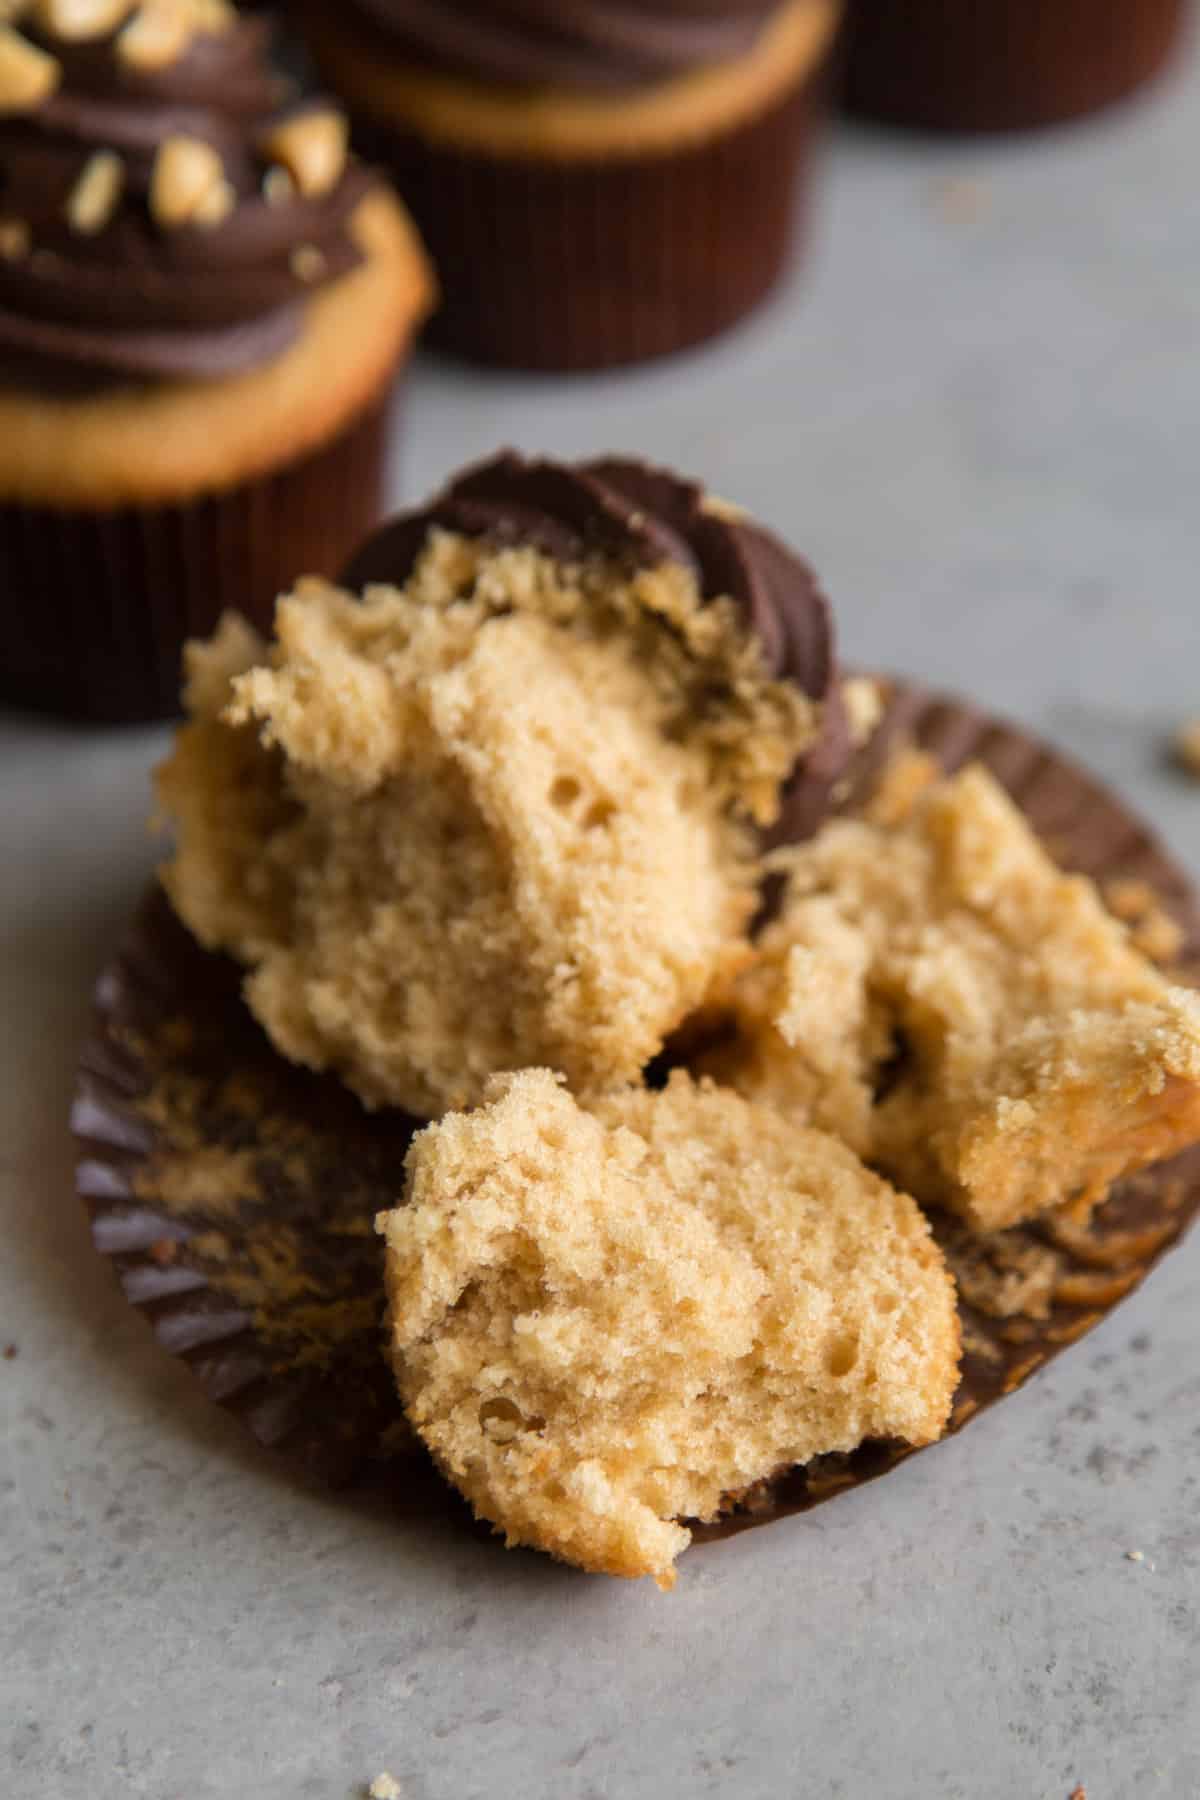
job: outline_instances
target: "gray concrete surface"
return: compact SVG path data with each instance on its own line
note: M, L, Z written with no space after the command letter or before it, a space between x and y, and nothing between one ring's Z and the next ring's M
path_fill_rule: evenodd
M675 1595L584 1577L294 1486L158 1354L91 1254L71 1194L64 1116L90 979L153 857L142 826L156 733L103 737L0 722L2 1034L0 1038L0 1340L18 1348L0 1367L3 1450L0 1795L342 1800L387 1768L408 1800L659 1800L712 1795L754 1800L1063 1800L1081 1782L1090 1800L1191 1800L1200 1785L1200 1238L1091 1338L967 1435L812 1516L687 1556ZM814 259L756 325L707 354L622 379L534 384L421 365L410 389L404 490L411 495L500 441L564 452L629 447L695 470L796 538L825 574L853 658L942 680L1048 732L1119 784L1200 868L1200 793L1162 768L1163 733L1200 706L1197 646L1200 435L1200 64L1194 62L1146 105L1052 138L1009 147L919 147L848 134L833 149Z

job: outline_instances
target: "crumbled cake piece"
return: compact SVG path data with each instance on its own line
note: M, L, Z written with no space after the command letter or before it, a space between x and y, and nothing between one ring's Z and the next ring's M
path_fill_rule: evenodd
M382 1215L393 1363L408 1416L449 1477L512 1544L532 1544L592 1571L674 1583L674 1560L690 1540L683 1519L715 1517L724 1499L782 1468L880 1436L929 1443L943 1431L957 1379L959 1332L952 1281L918 1206L863 1167L844 1145L677 1071L664 1091L630 1090L581 1107L547 1070L496 1077L484 1109L446 1117L417 1136L408 1155L406 1205Z
M602 559L569 568L530 548L505 549L435 531L406 588L371 588L362 600L313 580L279 603L270 652L231 625L190 655L187 699L192 718L159 776L160 802L178 825L178 852L162 876L176 910L200 941L248 963L247 1001L282 1053L299 1063L337 1070L368 1104L397 1104L425 1117L476 1100L494 1070L549 1063L583 1092L634 1078L677 1023L724 987L748 954L744 931L755 901L756 826L774 818L781 785L813 731L814 708L794 686L766 678L760 652L728 601L702 602L692 574L674 563L632 573Z
M1161 904L1153 888L1144 881L1136 879L1118 879L1105 884L1103 890L1104 901L1112 913L1128 925L1133 946L1155 963L1169 964L1178 958L1185 942L1184 930Z
M787 854L788 884L780 915L762 935L759 962L740 980L739 1041L722 1049L713 1067L742 1090L838 1134L923 1201L950 1207L983 1231L998 1229L1067 1203L1082 1215L1103 1197L1111 1182L1200 1138L1200 1002L1154 969L1105 909L1092 882L1060 872L991 775L974 766L951 780L931 781L929 768L907 759L872 813L830 822L810 844Z

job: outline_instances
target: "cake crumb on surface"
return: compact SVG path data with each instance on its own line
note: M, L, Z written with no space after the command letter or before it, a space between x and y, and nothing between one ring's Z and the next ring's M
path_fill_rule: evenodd
M435 531L405 589L371 587L362 599L312 580L278 603L273 647L232 623L188 652L187 723L157 779L160 805L177 827L177 850L162 879L179 916L206 948L229 950L247 965L246 1000L278 1049L293 1062L337 1072L370 1105L399 1105L424 1118L475 1100L495 1070L543 1063L563 1070L581 1092L635 1078L674 1027L720 992L749 953L744 932L755 904L758 828L776 818L782 785L814 731L812 705L792 684L771 680L731 601L702 601L694 576L674 563L631 575L608 562L564 566L529 548L503 550Z
M373 1779L367 1791L369 1800L403 1800L403 1791L400 1785L390 1773L382 1772Z
M1175 761L1184 771L1195 778L1200 779L1200 717L1189 721L1178 730L1172 742L1172 753Z
M740 1036L709 1059L712 1071L756 1099L770 1101L840 1136L919 1199L959 1212L979 1231L994 1231L1067 1204L1083 1217L1118 1178L1180 1150L1200 1137L1200 1002L1184 988L1170 985L1104 907L1092 882L1059 870L995 779L979 766L939 780L920 759L903 757L863 816L830 821L810 843L778 856L788 880L779 915L761 936L757 961L737 983Z
M957 1381L959 1330L953 1283L919 1208L866 1169L843 1144L676 1071L664 1091L628 1090L580 1106L548 1070L496 1077L482 1110L450 1115L417 1136L408 1155L405 1205L381 1215L393 1366L408 1416L447 1476L511 1544L532 1544L589 1570L674 1584L674 1560L691 1539L684 1520L714 1518L729 1497L786 1467L881 1436L925 1444L942 1434Z
M977 178L965 176L951 176L939 179L934 185L933 192L938 211L947 220L954 223L972 223L985 216L992 201L988 187Z

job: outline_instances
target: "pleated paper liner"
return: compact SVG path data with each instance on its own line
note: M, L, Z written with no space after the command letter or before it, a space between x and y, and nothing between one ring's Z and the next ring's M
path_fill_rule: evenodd
M1162 72L1181 38L1187 0L854 0L845 25L845 99L852 110L892 125L954 132L990 132L1036 128L1084 116L1130 95Z
M334 575L380 515L388 421L387 405L377 405L316 451L256 480L182 504L94 512L0 503L0 593L4 602L0 632L0 702L93 722L131 722L173 716L179 709L181 651L187 638L210 635L223 609L234 608L269 630L276 598L301 572Z
M404 1151L416 1125L400 1113L368 1114L337 1080L294 1069L273 1051L241 1002L237 968L195 946L157 889L148 896L97 987L95 1027L83 1054L72 1122L82 1148L77 1177L98 1251L109 1259L129 1301L143 1312L163 1349L185 1361L207 1393L295 1466L336 1484L375 1479L413 1509L463 1510L408 1435L381 1355L382 1258L372 1218L399 1198ZM1095 1325L1134 1289L1200 1210L1200 1151L1123 1183L1085 1228L1050 1222L973 1240L951 1221L934 1220L959 1279L965 1360L950 1430L959 1431ZM890 691L881 728L853 771L849 804L900 741L916 741L951 770L977 758L994 772L1065 865L1154 896L1178 927L1181 977L1200 952L1200 916L1189 880L1144 826L1095 781L1028 735L966 706L898 685ZM875 1443L783 1473L735 1499L720 1521L697 1529L699 1538L717 1537L805 1509L892 1468L912 1452L904 1445Z
M630 364L693 346L725 331L757 307L775 286L801 236L819 123L826 112L827 83L820 73L748 123L676 151L589 161L507 156L442 145L360 115L354 126L361 154L390 173L416 221L441 277L443 301L429 328L429 341L473 362L536 371L585 371Z

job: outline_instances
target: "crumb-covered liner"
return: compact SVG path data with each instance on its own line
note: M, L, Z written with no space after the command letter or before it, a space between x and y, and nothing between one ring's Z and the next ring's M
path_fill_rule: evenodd
M185 1361L207 1392L295 1465L337 1484L375 1476L407 1507L462 1515L462 1503L438 1479L407 1431L381 1352L382 1257L371 1227L375 1211L396 1204L412 1121L397 1113L368 1114L338 1081L293 1068L274 1053L239 999L240 970L195 946L156 889L148 897L97 987L95 1028L83 1054L72 1122L82 1150L77 1179L98 1251L110 1258L128 1300L145 1314L162 1347ZM959 1282L965 1358L950 1429L956 1432L1089 1330L1134 1289L1200 1210L1200 1150L1123 1183L1085 1228L1051 1220L984 1238L968 1238L953 1221L934 1220ZM1194 889L1148 830L1095 781L1035 739L968 706L899 686L890 691L882 723L846 783L845 804L852 805L895 745L915 740L949 770L979 759L999 778L1061 862L1104 882L1144 883L1184 933L1180 979L1200 957L1200 919ZM903 1445L873 1443L781 1474L734 1498L721 1520L695 1528L701 1542L798 1512L890 1469L913 1452Z
M981 132L1034 128L1082 116L1126 97L1161 72L1180 38L1186 0L854 0L845 25L845 98L852 110L891 124L948 131Z
M172 716L179 711L181 652L187 638L210 635L222 611L232 607L269 630L275 600L302 572L333 575L380 514L389 410L377 405L312 454L252 481L181 504L114 510L69 510L0 502L0 585L5 601L4 654L0 666L0 702L100 722L127 722Z
M727 330L765 299L780 277L803 225L819 123L825 111L826 79L810 71L800 87L742 126L676 151L599 160L558 160L505 156L438 144L359 115L354 125L361 153L393 175L441 276L444 300L429 329L429 341L472 361L537 371L581 371L623 365L684 349Z

